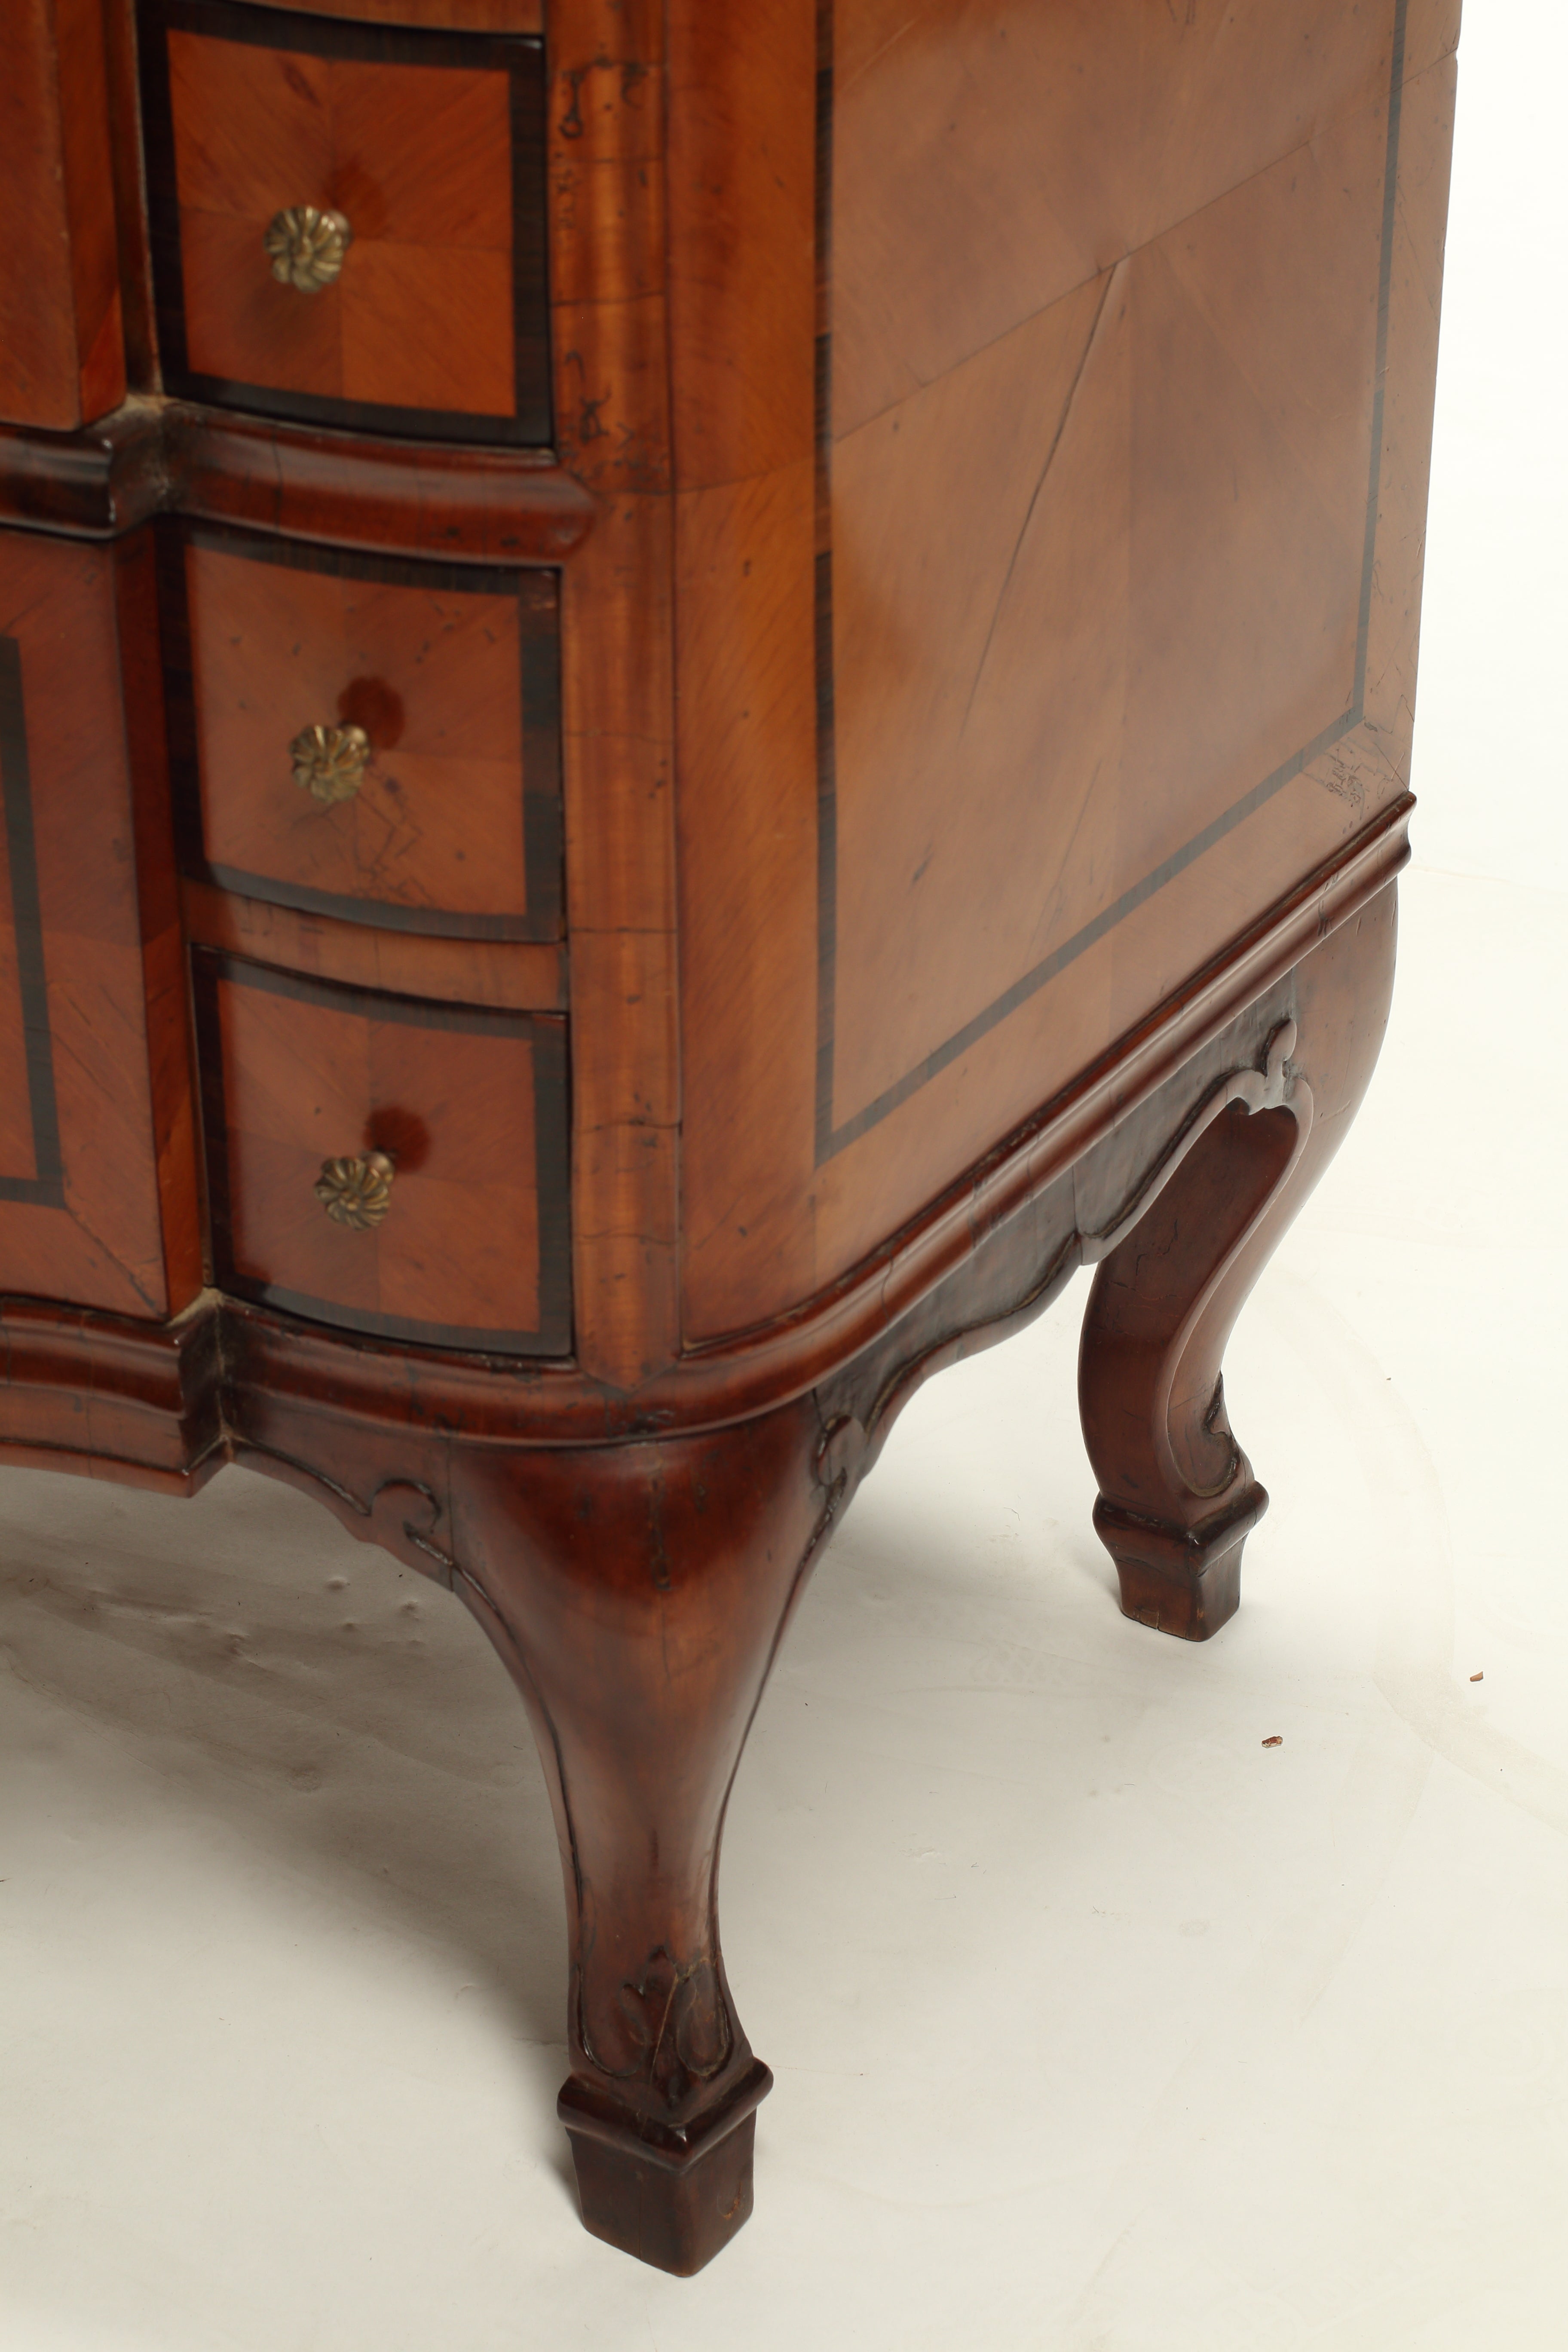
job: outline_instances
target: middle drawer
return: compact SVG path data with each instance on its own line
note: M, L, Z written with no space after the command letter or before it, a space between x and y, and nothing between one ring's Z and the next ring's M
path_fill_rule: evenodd
M188 525L171 527L163 544L163 601L181 864L190 877L301 910L402 929L500 940L555 940L562 929L562 860L558 586L555 573L432 564Z

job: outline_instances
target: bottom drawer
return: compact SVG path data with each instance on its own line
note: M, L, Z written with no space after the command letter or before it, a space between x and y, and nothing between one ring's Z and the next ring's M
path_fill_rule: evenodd
M196 949L193 957L205 1120L215 1276L219 1287L298 1315L374 1335L451 1347L560 1356L571 1349L565 1025L562 1017L439 1004L318 982L227 955Z

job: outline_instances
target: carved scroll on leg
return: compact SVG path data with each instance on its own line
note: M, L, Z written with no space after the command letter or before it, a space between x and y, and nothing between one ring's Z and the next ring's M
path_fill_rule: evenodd
M589 2230L661 2268L689 2273L710 2259L750 2214L754 2110L772 2079L753 2055L733 2009L718 1937L717 1862L728 1792L781 1633L834 1501L816 1474L819 1420L809 1400L708 1436L588 1449L464 1451L454 1464L458 1589L497 1643L529 1706L554 1799L571 1931L570 2075L560 2097Z
M1394 968L1394 893L1392 886L1304 960L1294 975L1296 1035L1279 1088L1264 1091L1259 1108L1237 1100L1207 1127L1142 1216L1099 1265L1086 1313L1079 1361L1079 1400L1085 1439L1100 1488L1094 1525L1117 1565L1124 1612L1152 1627L1193 1640L1205 1640L1236 1612L1243 1544L1268 1501L1229 1428L1220 1370L1226 1339L1255 1280L1342 1141L1371 1076L1385 1024Z

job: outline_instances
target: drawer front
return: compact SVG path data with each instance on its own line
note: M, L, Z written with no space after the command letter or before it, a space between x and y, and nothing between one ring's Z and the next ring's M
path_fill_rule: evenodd
M185 1306L200 1278L194 1248L194 1154L185 1074L184 986L163 828L159 822L160 764L151 625L152 549L138 536L106 548L9 530L0 533L0 1290L157 1319Z
M182 861L187 874L255 898L391 929L495 939L555 940L563 905L556 575L433 566L209 531L171 530L163 547L164 604Z
M143 101L159 324L167 388L205 400L310 421L479 440L550 440L543 160L544 77L542 42L426 34L195 0L151 0L142 18Z
M215 1276L221 1288L302 1317L386 1338L517 1353L560 1356L570 1351L565 1025L563 1018L456 1007L331 986L200 949L193 954L205 1108Z

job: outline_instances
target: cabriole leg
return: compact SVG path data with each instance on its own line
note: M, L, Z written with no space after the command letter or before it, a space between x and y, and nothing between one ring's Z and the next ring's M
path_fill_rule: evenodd
M662 2269L689 2274L712 2257L751 2213L754 2109L772 2084L735 2017L719 1942L716 1883L721 1833L731 1782L784 1624L832 1507L815 1468L820 1425L809 1401L703 1437L550 1452L464 1451L454 1471L458 1590L495 1642L526 1698L552 1791L565 1878L571 1943L570 2072L559 2105L574 2147L584 2220L594 2233Z
M1094 1524L1117 1566L1123 1612L1145 1624L1192 1640L1206 1640L1237 1611L1244 1539L1267 1508L1268 1496L1229 1429L1220 1368L1231 1328L1263 1266L1342 1140L1370 1078L1385 1026L1394 965L1395 894L1392 886L1308 956L1294 974L1293 1100L1284 1108L1225 1110L1205 1132L1141 1220L1100 1265L1086 1311L1079 1361L1079 1400L1085 1440L1100 1488Z

